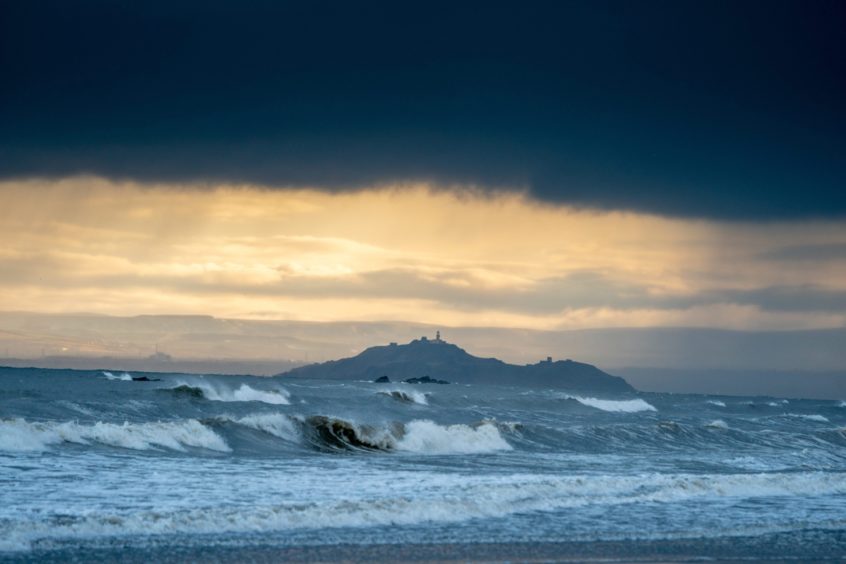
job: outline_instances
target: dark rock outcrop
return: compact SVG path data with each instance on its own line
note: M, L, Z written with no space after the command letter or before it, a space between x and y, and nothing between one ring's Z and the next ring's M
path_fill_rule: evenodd
M442 385L449 384L449 382L442 380L434 379L426 375L426 376L410 378L403 381L406 383L413 384L440 384Z

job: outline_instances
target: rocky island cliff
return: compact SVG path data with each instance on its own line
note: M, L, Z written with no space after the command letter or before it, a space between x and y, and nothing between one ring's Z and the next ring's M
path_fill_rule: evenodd
M293 377L340 380L373 380L386 377L393 381L403 381L408 379L428 377L461 384L488 384L559 388L580 391L605 392L634 392L634 388L622 378L610 375L592 365L568 360L554 361L550 358L535 364L523 365L509 364L495 358L482 358L474 356L457 346L442 340L438 337L434 339L423 337L402 345L394 343L388 345L370 347L354 357L303 366L278 375L282 377Z

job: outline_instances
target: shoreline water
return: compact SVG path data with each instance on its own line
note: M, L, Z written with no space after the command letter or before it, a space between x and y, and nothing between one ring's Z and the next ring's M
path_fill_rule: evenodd
M11 563L45 563L74 562L78 563L121 562L129 564L200 562L224 564L246 562L265 564L281 562L399 562L429 563L440 562L606 562L668 563L711 562L724 564L754 562L758 564L772 562L832 563L846 561L846 531L807 530L757 536L650 540L631 540L564 542L452 543L356 544L279 546L273 544L241 546L165 543L161 545L150 544L142 546L124 545L116 539L110 545L88 548L79 546L1 555L0 561Z

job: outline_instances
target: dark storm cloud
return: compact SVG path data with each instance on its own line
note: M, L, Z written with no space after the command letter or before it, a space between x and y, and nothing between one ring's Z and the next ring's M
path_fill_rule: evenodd
M406 180L525 189L541 201L699 217L760 219L843 215L846 211L846 34L841 33L846 9L842 2L576 2L495 4L266 2L3 2L0 20L0 124L0 177L53 176L80 173L159 181L227 181L345 189Z

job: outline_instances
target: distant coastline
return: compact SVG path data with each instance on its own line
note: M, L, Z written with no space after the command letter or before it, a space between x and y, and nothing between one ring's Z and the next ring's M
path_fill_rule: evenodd
M370 347L353 357L294 368L277 376L281 378L307 378L345 380L375 380L407 381L411 379L434 379L463 384L485 384L553 388L598 392L630 392L637 391L625 379L607 373L592 365L571 360L555 360L549 356L537 363L521 365L510 364L496 358L483 358L474 356L456 345L442 340L438 331L434 339L424 336L405 344L391 343L387 345Z

